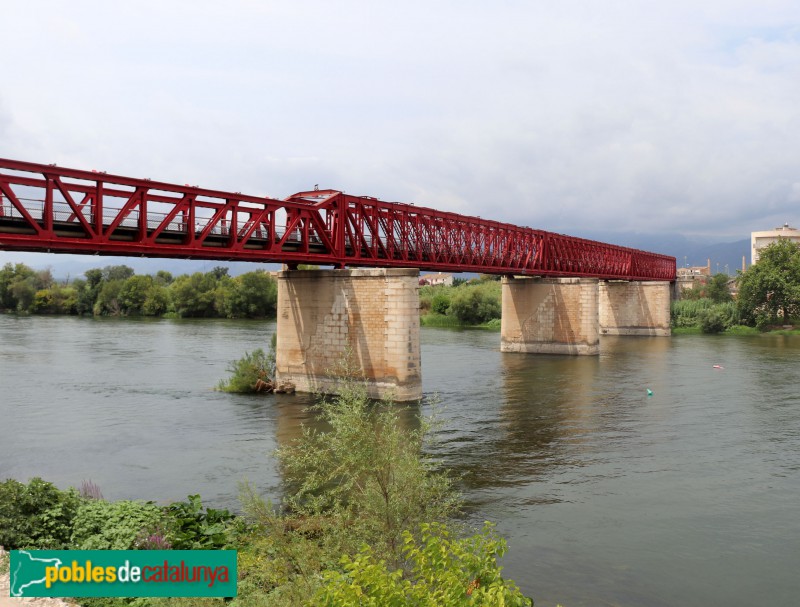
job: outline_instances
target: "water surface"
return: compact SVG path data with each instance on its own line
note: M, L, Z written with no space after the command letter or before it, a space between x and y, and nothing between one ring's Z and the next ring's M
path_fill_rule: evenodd
M431 451L462 478L470 521L494 520L510 544L505 569L540 606L631 606L795 604L800 593L800 516L800 366L800 339L792 336L633 338L602 338L600 357L566 357L499 353L497 333L422 329L424 393L438 396L440 425ZM270 453L310 421L307 396L234 396L212 390L231 360L268 343L275 324L256 322L86 319L0 316L0 478L42 477L64 487L92 479L109 499L136 498L167 502L198 492L211 505L237 508L237 484L246 478L272 498L280 497L280 479Z

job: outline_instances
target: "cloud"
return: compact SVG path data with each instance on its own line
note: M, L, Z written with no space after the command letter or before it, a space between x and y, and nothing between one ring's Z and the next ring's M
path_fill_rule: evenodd
M10 27L3 44L15 53L6 66L5 113L0 155L233 190L284 196L315 184L569 233L588 229L680 231L687 234L736 239L779 219L799 224L796 212L800 116L800 6L788 1L730 1L646 3L628 1L536 3L508 0L490 4L479 2L332 3L312 1L281 3L236 0L223 4L207 1L187 3L18 3L7 11Z

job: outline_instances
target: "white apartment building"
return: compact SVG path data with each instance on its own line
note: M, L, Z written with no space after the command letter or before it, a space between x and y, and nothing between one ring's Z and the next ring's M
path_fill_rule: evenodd
M758 261L760 250L782 238L791 240L800 243L800 231L796 228L791 227L786 222L782 227L778 227L773 230L755 232L751 232L751 263L754 264Z

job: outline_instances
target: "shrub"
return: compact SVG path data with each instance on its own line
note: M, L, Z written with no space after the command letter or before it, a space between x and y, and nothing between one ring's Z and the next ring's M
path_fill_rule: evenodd
M723 312L717 309L711 309L702 312L699 317L700 326L703 333L710 334L716 334L725 331L728 325L728 320Z
M700 314L709 309L713 305L710 299L682 299L671 303L671 320L672 326L677 328L698 326Z
M157 528L163 517L162 509L152 502L131 501L127 500L112 502L100 500L85 500L81 504L74 519L71 540L71 548L85 550L126 550L135 548L137 539L147 530Z
M450 299L447 294L443 290L434 296L431 301L431 309L434 313L443 315L446 314L448 309L450 305Z
M501 316L501 307L499 287L499 283L492 282L473 285L464 285L458 288L453 295L447 314L454 316L463 322L471 324L481 324Z
M533 601L522 594L514 582L502 579L497 561L506 551L506 542L494 534L493 528L487 523L481 533L462 539L452 539L446 526L439 524L422 524L419 542L408 531L403 534L403 550L410 572L406 577L401 570L390 571L385 562L376 558L371 548L366 547L354 558L342 557L342 570L323 572L324 586L317 592L315 604L330 607L357 607L364 604L430 607L454 607L469 604L491 607L495 606L520 607L533 605Z
M227 509L220 510L211 508L203 509L200 496L196 494L189 496L187 500L170 504L166 509L168 530L166 540L176 549L223 549L229 545L229 539L226 532L234 517Z
M0 484L0 544L7 549L67 549L69 545L72 524L78 510L81 499L74 489L60 491L53 484L34 477L27 485L11 479Z
M418 528L420 523L445 520L456 511L460 503L447 476L434 470L433 463L421 452L431 423L423 419L418 429L405 429L400 423L397 407L390 402L373 403L368 399L365 384L353 379L344 379L338 385L339 395L329 400L323 399L317 407L320 416L331 428L325 433L305 428L302 437L292 444L277 451L286 482L292 490L285 502L293 513L307 517L322 516L345 521L356 548L365 542L371 545L380 557L399 563L403 530Z
M251 353L247 353L237 361L233 361L226 370L232 375L226 380L220 380L216 389L221 391L235 393L248 393L257 392L260 383L274 379L275 371L276 341L276 334L273 334L269 352L265 353L262 349L257 349Z

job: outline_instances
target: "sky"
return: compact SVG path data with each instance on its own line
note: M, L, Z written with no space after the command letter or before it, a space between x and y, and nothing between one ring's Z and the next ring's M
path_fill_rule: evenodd
M800 4L796 0L546 1L405 0L398 2L344 0L131 2L3 0L0 105L0 157L85 169L280 198L315 185L575 235L622 232L675 233L711 241L734 241L787 222L800 226Z

